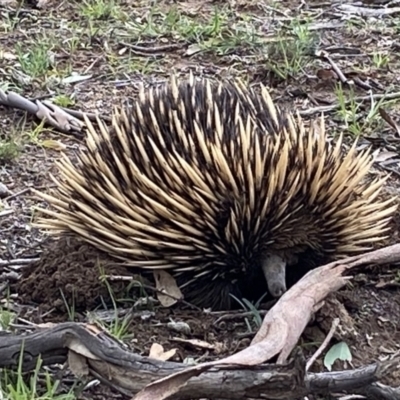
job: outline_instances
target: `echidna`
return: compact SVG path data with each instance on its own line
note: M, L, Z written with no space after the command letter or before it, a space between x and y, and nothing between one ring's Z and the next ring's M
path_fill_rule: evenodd
M300 117L275 106L266 88L261 86L261 94L239 82L217 82L192 77L182 82L174 78L168 84L146 90L142 87L137 100L129 106L116 109L110 129L98 119L99 130L87 119L87 149L78 154L79 163L72 162L66 155L58 164L61 174L60 182L53 178L58 188L55 195L40 194L59 212L41 210L50 217L40 224L54 233L72 233L132 266L145 269L164 269L172 271L187 300L204 307L218 309L230 307L231 296L251 291L262 282L273 296L279 296L286 290L285 267L306 255L308 261L338 259L370 248L370 244L381 239L396 208L391 204L393 200L380 201L376 198L386 178L366 183L365 177L372 163L369 151L355 152L356 144L344 155L341 136L334 147L327 142L323 119L320 126L305 127Z

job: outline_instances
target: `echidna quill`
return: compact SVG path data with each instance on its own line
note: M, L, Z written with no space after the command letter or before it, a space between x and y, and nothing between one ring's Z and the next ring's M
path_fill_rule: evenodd
M87 149L78 154L79 162L73 162L65 155L58 164L62 179L55 181L58 190L51 195L39 194L58 211L41 210L51 218L42 219L40 226L55 234L72 233L132 266L144 269L165 269L173 273L187 300L200 306L218 309L231 307L232 295L239 296L262 284L263 290L277 297L286 291L285 275L286 267L296 268L296 260L334 260L370 249L371 244L382 239L394 210L393 199L379 201L378 195L386 179L365 180L372 162L369 151L355 153L356 142L346 154L342 147L342 138L333 146L327 143L323 120L319 127L306 128L300 118L275 106L266 88L262 86L260 94L238 81L216 83L206 79L191 78L181 81L174 78L168 83L158 88L141 89L137 100L128 107L116 109L110 129L98 119L99 130L87 119Z

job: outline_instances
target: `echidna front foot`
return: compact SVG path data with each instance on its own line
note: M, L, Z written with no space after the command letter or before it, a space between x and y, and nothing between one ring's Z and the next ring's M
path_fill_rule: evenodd
M267 254L262 262L262 269L266 280L269 293L275 298L279 298L285 293L287 289L286 284L286 260L282 257L275 254Z

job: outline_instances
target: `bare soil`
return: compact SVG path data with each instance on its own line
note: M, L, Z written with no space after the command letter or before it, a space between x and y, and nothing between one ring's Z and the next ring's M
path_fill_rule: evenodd
M383 196L400 193L399 134L376 113L371 118L371 102L358 98L370 94L399 92L400 63L399 46L395 39L400 31L400 19L396 16L366 18L346 13L332 4L312 1L268 3L248 0L234 2L159 1L155 8L150 1L116 1L113 9L103 14L94 6L85 9L80 2L26 2L21 9L0 0L0 13L4 21L0 33L0 88L15 91L30 99L54 100L65 95L74 102L67 107L109 116L113 105L130 96L134 98L138 82L151 84L165 79L173 68L183 75L191 69L194 73L217 77L241 76L254 86L261 82L270 87L276 102L317 117L320 113L315 107L329 106L339 101L337 86L339 82L328 61L315 55L315 49L324 49L348 78L356 82L352 89L343 84L343 97L355 100L347 105L348 119L338 106L326 112L326 125L334 138L339 131L346 131L346 145L350 146L355 137L354 130L359 129L359 148L371 143L379 155L372 173L382 175L392 172ZM101 278L102 274L128 276L129 272L114 265L114 260L75 238L56 240L29 226L35 215L34 207L48 206L29 192L30 187L47 191L53 184L49 174L57 175L55 164L61 153L48 139L62 143L71 155L81 144L79 138L41 126L34 116L0 105L0 182L7 187L0 209L0 270L3 282L10 283L10 294L3 285L0 291L4 301L11 301L19 317L34 323L69 320L68 308L73 304L75 321L83 321L106 309L113 313L113 299L117 299L121 314L130 308L129 345L139 354L148 355L152 343L159 343L167 350L177 348L173 361L193 359L204 361L219 358L248 346L257 328L253 314L243 310L220 313L208 313L192 309L183 303L166 310L153 300L156 294L147 288L145 295L127 289L127 282L110 279L108 287ZM383 360L400 349L400 298L398 265L359 269L350 285L330 298L304 333L301 344L308 358L314 353L329 331L333 318L340 316L341 325L332 342L344 340L351 347L352 363L336 362L333 369L351 368ZM126 398L100 384L81 393L80 399L109 398ZM382 106L393 121L400 121L400 96ZM275 40L282 32L293 38L296 44L283 53ZM398 214L392 222L390 236L385 244L398 243ZM3 155L4 143L16 143L16 154L11 157ZM400 386L400 375L386 376L385 383L391 386ZM177 331L170 322L185 322L190 328L189 332ZM211 350L181 340L200 339L209 343ZM51 62L46 67L39 49L44 42ZM321 357L312 367L312 371L326 371ZM196 51L198 44L207 45L205 51ZM148 302L137 303L140 294ZM169 49L147 50L169 45ZM354 115L350 113L354 104L358 107ZM363 5L375 9L382 7L369 4ZM39 129L40 135L34 136L35 129ZM24 260L35 260L28 265Z

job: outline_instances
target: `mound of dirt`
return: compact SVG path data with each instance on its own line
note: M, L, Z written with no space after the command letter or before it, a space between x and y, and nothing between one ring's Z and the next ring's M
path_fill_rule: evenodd
M120 297L126 290L128 283L123 281L108 281L109 288L100 276L107 274L134 276L129 270L116 265L116 261L93 247L75 238L62 238L57 240L49 242L41 255L40 260L32 264L24 270L20 281L15 284L14 289L19 295L22 302L27 303L37 303L43 311L54 308L62 312L67 312L67 306L74 306L76 310L92 310L101 304L111 304L110 286L114 299Z

